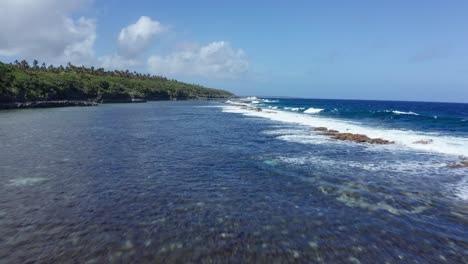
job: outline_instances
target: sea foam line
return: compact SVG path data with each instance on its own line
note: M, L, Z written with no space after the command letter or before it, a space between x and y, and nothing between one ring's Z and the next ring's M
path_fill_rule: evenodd
M410 131L395 129L388 129L376 127L371 127L358 122L354 122L303 114L277 110L273 111L254 111L231 105L223 105L223 112L235 113L250 116L265 118L275 121L286 123L298 124L313 127L325 127L343 132L358 134L364 134L372 138L381 138L395 142L398 146L413 150L420 151L439 153L462 156L468 157L468 138L442 135L431 133L416 131ZM413 143L422 140L433 140L431 144L417 144ZM303 143L311 143L309 140Z

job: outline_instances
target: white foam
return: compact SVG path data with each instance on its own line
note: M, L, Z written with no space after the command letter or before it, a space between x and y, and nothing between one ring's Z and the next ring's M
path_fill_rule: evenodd
M455 190L455 195L459 198L463 200L468 200L468 177L466 177L456 185Z
M385 112L391 112L398 115L418 115L420 114L410 111L407 112L394 110L392 111L388 111L388 110Z
M248 106L250 104L240 102L236 102L229 100L225 101L225 104L229 104L240 105Z
M265 118L275 121L303 125L311 127L325 127L343 132L359 134L364 134L372 138L381 138L396 142L395 149L401 148L410 149L418 151L441 153L453 155L468 156L468 138L462 137L450 136L424 132L372 127L362 123L322 117L313 115L307 115L300 113L294 113L287 111L265 111L259 112L232 106L226 105L222 107L224 112L236 113L248 116L253 116ZM414 142L422 140L433 140L432 144L415 144ZM303 143L312 143L309 139Z
M238 100L245 101L254 101L259 99L256 97L245 97L247 98L242 98Z
M278 100L271 100L267 99L263 99L262 98L263 102L268 103L277 103L280 101Z
M294 157L287 157L281 156L277 158L279 161L296 165L301 165L312 164L315 166L320 166L337 168L341 168L344 166L348 166L353 168L357 168L371 172L386 171L410 173L417 175L429 175L434 171L447 169L447 164L436 160L416 161L395 160L371 161L366 160L358 161L344 161L341 159L333 159L320 156L316 156L312 153L309 155ZM463 173L459 171L454 171L454 174Z
M285 110L289 110L292 111L297 112L305 108L293 107L284 107Z
M308 108L308 109L303 112L306 113L311 114L315 114L319 113L325 109L313 108Z

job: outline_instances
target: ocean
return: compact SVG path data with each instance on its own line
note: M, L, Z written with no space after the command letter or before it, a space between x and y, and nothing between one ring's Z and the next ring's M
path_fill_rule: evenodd
M0 262L11 263L37 262L42 263L162 262L171 263L468 263L468 168L452 168L468 157L468 104L268 98L239 98L228 101L202 101L152 102L141 104L114 104L86 107L0 111ZM313 130L319 127L394 141L385 145L340 141Z

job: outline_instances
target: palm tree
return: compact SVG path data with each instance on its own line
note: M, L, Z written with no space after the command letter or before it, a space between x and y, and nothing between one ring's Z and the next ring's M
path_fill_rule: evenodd
M37 61L36 58L33 62L33 68L34 70L38 70L39 68L38 64L39 65L38 59Z

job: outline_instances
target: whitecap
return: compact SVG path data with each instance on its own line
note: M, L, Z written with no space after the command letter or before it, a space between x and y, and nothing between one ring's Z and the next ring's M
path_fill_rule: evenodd
M263 99L262 98L263 102L268 103L277 103L280 101L278 100L271 100L267 99Z
M304 109L305 108L293 107L284 107L285 110L289 110L292 111L297 112Z
M245 101L255 101L260 100L256 97L245 97L247 98L242 98L238 100Z
M410 111L407 112L394 110L392 111L385 111L387 112L391 112L398 115L418 115L420 114Z
M308 108L308 109L303 112L306 113L311 114L315 114L319 113L325 109L315 108Z
M241 105L248 106L248 104L240 102L230 101L232 100L228 100L223 103L227 104L236 105Z
M260 112L248 110L233 106L226 105L222 107L224 112L236 113L248 116L253 116L265 118L278 122L303 125L310 127L325 127L339 131L357 134L364 134L372 138L381 138L397 142L394 147L395 151L403 148L409 150L439 153L464 156L468 158L468 138L459 136L453 136L437 134L427 132L406 130L372 127L367 124L360 123L331 118L325 118L320 116L276 110L273 114L266 110ZM433 139L433 144L412 144L420 140L429 140ZM303 138L305 142L313 144L314 140L311 138L306 140ZM320 136L320 137L328 139L328 137Z

